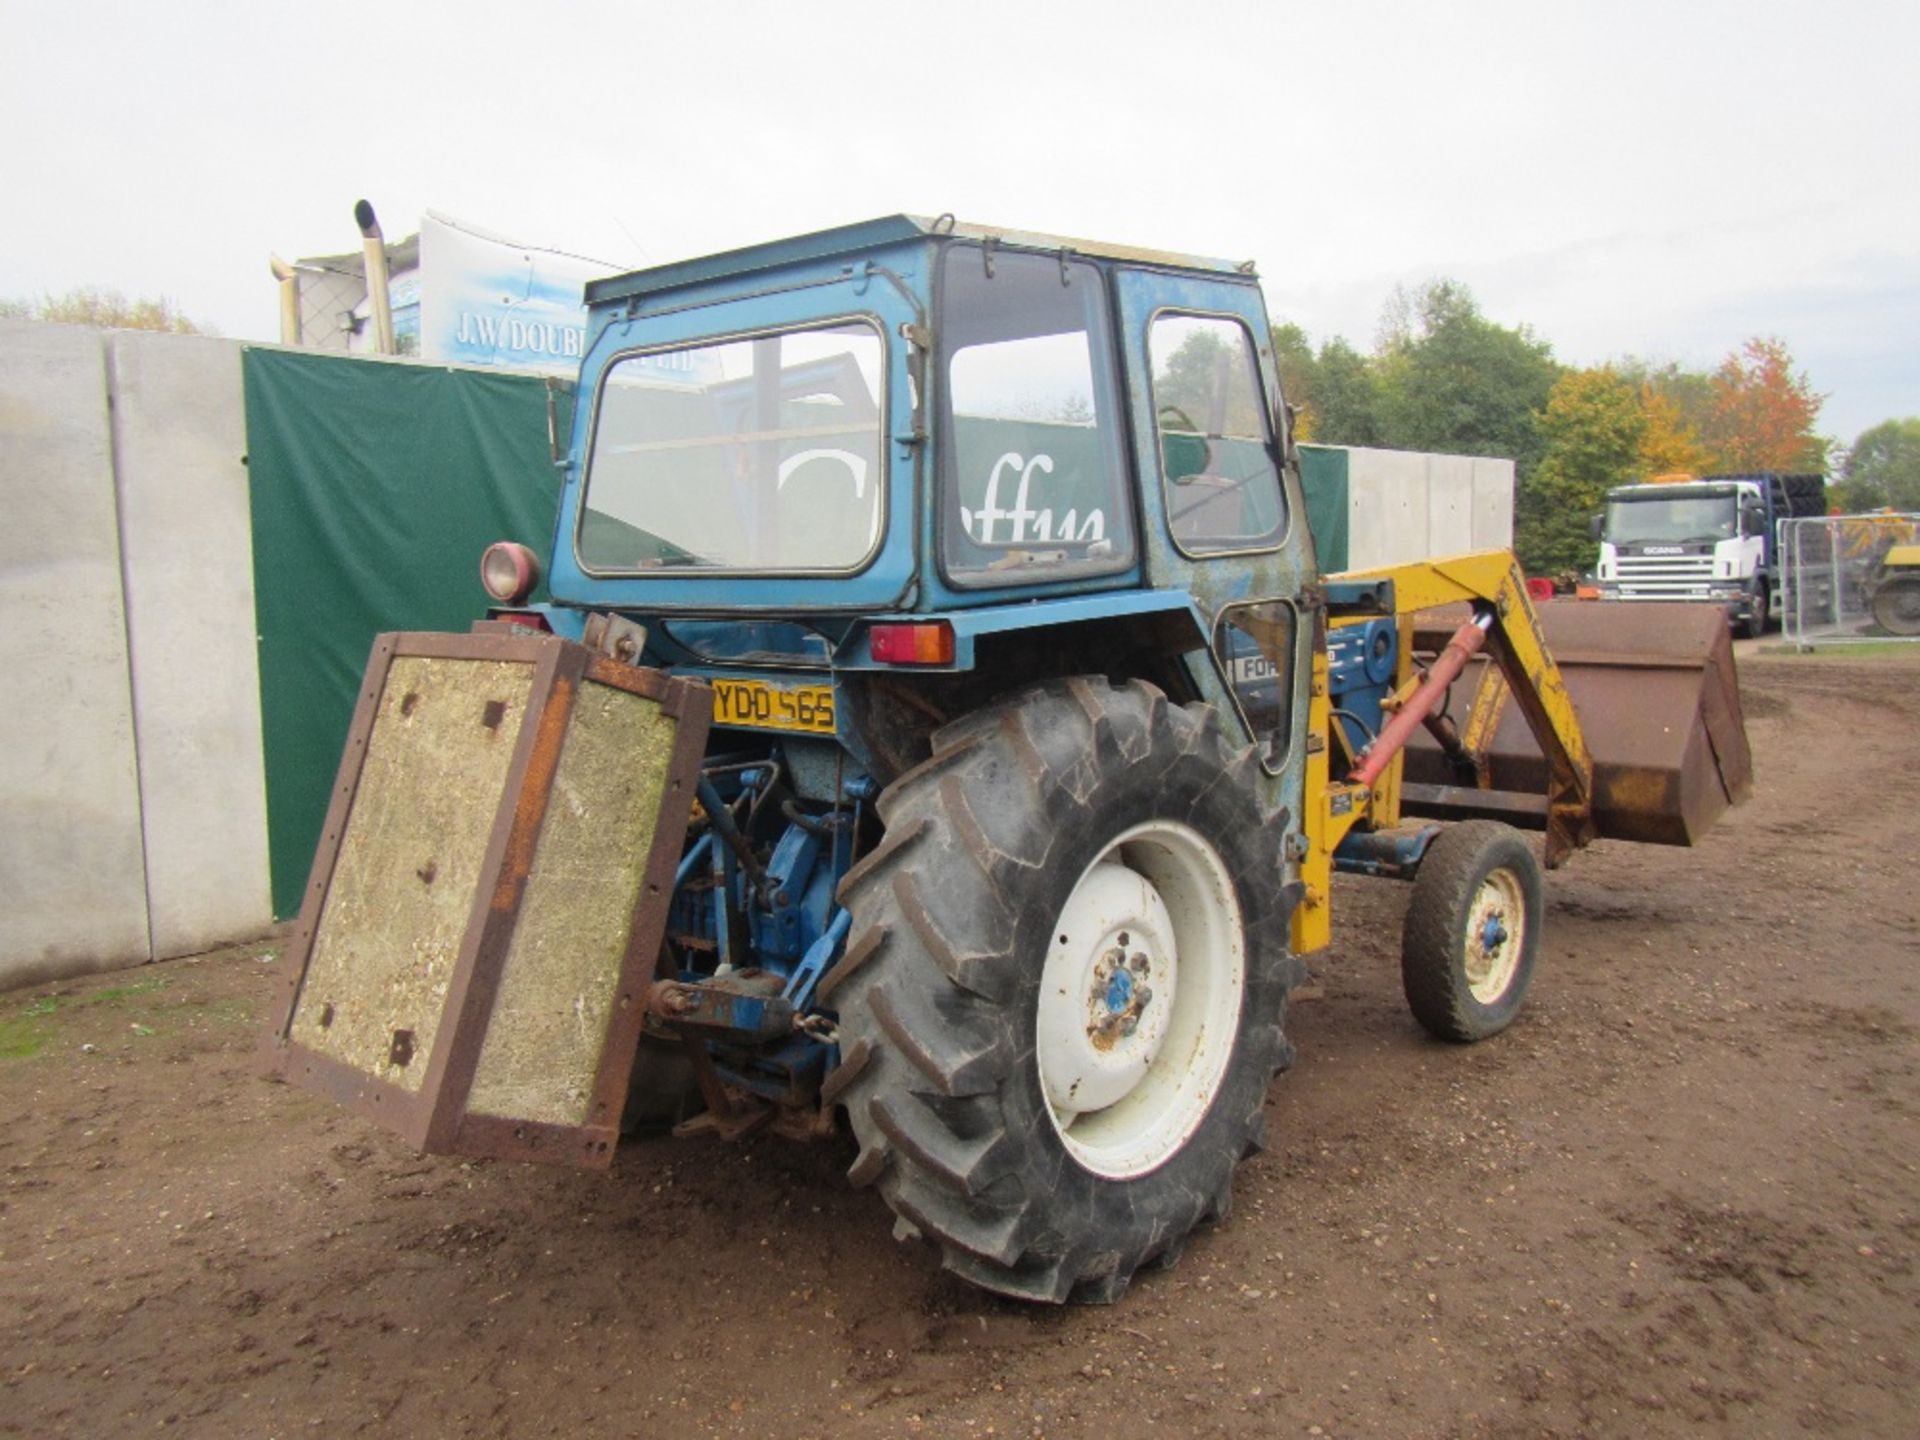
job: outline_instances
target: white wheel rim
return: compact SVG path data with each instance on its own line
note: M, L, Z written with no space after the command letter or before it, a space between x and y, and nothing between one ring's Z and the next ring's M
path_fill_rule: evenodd
M1469 907L1465 948L1465 973L1470 992L1476 1001L1486 1006L1499 1001L1513 981L1526 940L1526 912L1520 879L1512 870L1504 867L1492 871L1477 888Z
M1036 1018L1036 1059L1053 1126L1074 1160L1096 1175L1119 1180L1147 1173L1176 1155L1202 1123L1224 1079L1238 1031L1246 965L1242 917L1232 878L1217 851L1191 826L1157 820L1123 831L1084 871L1055 922L1042 974Z

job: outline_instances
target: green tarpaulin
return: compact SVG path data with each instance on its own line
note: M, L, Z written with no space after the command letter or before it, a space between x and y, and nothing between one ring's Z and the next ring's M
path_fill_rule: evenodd
M1299 446L1302 486L1305 493L1308 523L1315 545L1319 566L1323 573L1335 573L1348 568L1349 544L1349 454L1344 448L1303 444Z
M378 632L404 629L464 632L488 603L478 580L478 555L491 540L517 539L544 556L551 541L559 483L549 448L547 383L537 378L250 348L243 355L272 889L275 915L297 913L372 640ZM563 393L559 418L564 433L569 401Z

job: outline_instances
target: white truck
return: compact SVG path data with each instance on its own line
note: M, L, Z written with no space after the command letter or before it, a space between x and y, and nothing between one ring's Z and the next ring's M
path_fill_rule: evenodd
M1711 601L1723 603L1732 622L1748 637L1758 637L1780 607L1780 522L1825 512L1826 484L1824 475L1767 473L1697 477L1686 475L1665 476L1608 491L1605 511L1593 521L1600 552L1596 577L1602 600Z

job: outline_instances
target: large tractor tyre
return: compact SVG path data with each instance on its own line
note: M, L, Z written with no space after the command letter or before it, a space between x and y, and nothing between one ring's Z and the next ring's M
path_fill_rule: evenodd
M1892 575L1882 582L1874 592L1871 602L1872 615L1877 624L1890 634L1900 636L1920 636L1920 574Z
M1464 1043L1485 1039L1505 1029L1520 1011L1535 966L1543 904L1540 866L1527 840L1507 825L1489 821L1467 821L1448 826L1433 840L1419 866L1403 929L1402 970L1406 998L1417 1021L1437 1038Z
M1194 1226L1226 1215L1233 1166L1263 1142L1263 1105L1272 1074L1292 1059L1282 1028L1286 995L1303 972L1286 948L1297 887L1283 884L1281 845L1286 819L1261 810L1253 751L1230 744L1209 712L1174 707L1152 686L1078 678L1025 691L939 731L931 759L899 779L879 800L886 836L844 879L839 894L855 918L848 950L821 988L838 1013L843 1062L826 1080L827 1099L845 1106L861 1148L850 1178L875 1185L906 1224L940 1245L948 1269L992 1291L1046 1302L1115 1300L1142 1264L1171 1264Z

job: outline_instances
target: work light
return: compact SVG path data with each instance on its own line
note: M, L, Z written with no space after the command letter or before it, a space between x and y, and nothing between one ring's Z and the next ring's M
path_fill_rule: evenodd
M538 560L529 548L516 542L500 541L489 545L483 553L480 568L482 583L488 594L503 605L516 605L522 603L537 585L540 573Z

